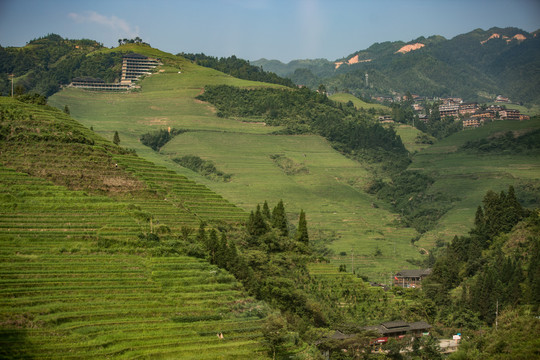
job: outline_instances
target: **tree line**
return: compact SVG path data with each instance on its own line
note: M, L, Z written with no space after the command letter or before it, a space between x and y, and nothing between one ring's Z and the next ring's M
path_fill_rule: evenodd
M265 71L260 67L252 65L246 60L240 59L233 55L227 58L223 57L219 58L205 55L204 53L193 54L185 53L179 53L178 55L192 61L201 66L212 68L240 79L256 81L282 85L289 87L295 87L295 84L289 79L280 77L274 73Z
M33 92L47 97L60 90L61 85L69 84L73 78L89 76L100 78L109 83L119 79L121 75L122 54L114 52L110 53L96 53L91 56L86 56L95 50L104 49L103 45L91 40L69 40L55 34L51 34L44 37L32 40L25 47L19 48L9 47L5 48L0 46L0 93L4 96L11 94L11 82L9 78L10 73L14 75L14 92L19 95L29 92Z

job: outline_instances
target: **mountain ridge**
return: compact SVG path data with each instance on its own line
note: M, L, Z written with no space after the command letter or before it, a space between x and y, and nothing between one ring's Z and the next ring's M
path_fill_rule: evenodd
M493 27L487 30L478 29L447 39L439 35L417 38L407 42L401 41L375 43L366 49L360 50L333 61L324 59L308 60L294 60L285 64L275 60L258 60L251 63L278 75L291 78L297 85L304 85L314 88L323 83L327 89L339 91L348 91L357 96L367 98L377 95L391 95L396 92L403 94L410 91L419 95L429 97L459 96L469 101L489 101L501 93L519 103L540 104L540 93L538 89L538 69L540 65L540 58L538 30L532 33L516 28L505 28ZM370 76L367 82L365 76L366 72Z

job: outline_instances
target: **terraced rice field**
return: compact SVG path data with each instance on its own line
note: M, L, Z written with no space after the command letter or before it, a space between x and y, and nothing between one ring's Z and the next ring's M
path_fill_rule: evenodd
M129 205L104 196L90 196L80 191L70 191L64 187L2 167L0 171L2 207L0 213L0 289L1 349L43 359L70 358L180 358L187 359L246 358L258 354L264 358L260 329L262 305L245 296L241 287L231 275L202 260L184 256L164 257L151 257L136 245L140 225L124 211ZM123 249L107 247L111 241L125 244ZM224 339L216 337L222 332Z
M180 229L186 227L195 229L202 220L210 225L243 221L247 214L207 188L171 171L117 148L58 111L20 103L10 99L0 99L1 126L12 130L0 142L0 212L0 358L71 359L126 359L149 358L194 359L265 358L267 351L262 342L261 324L267 313L267 306L247 296L233 276L201 259L181 255L184 243L179 238ZM149 240L142 235L157 231L161 227L167 228L159 240Z

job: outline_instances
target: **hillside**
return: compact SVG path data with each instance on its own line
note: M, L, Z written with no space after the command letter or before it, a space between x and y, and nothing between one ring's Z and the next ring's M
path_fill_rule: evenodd
M317 88L321 83L333 91L342 91L346 89L363 97L378 95L390 95L395 91L403 94L409 91L420 96L433 97L460 96L468 101L486 102L500 94L509 97L512 101L533 104L540 104L540 94L538 90L538 69L540 65L539 38L534 34L515 28L492 28L486 31L479 29L448 39L439 36L421 37L405 43L404 41L377 43L364 50L360 50L333 62L318 59L314 60L291 61L287 64L262 59L252 63L277 74L291 78L295 83ZM369 74L369 84L366 88L365 73Z
M537 116L528 121L519 122L505 121L498 121L476 129L458 132L438 142L415 155L408 170L417 170L430 175L436 179L429 192L440 192L460 198L452 209L442 217L435 229L425 234L420 243L426 246L434 245L437 240L447 239L455 234L464 235L471 226L476 208L488 190L499 191L507 189L509 185L513 185L521 203L528 207L535 208L539 206L538 191L540 175L540 165L538 161L538 150L533 147L529 150L523 151L505 150L490 152L482 152L462 147L469 142L482 141L502 137L510 131L517 136L510 141L515 142L522 136L540 130L540 118Z
M262 344L261 319L265 317L266 306L246 296L242 287L233 276L201 259L185 256L191 251L189 237L179 238L184 229L196 229L201 221L224 224L246 218L246 213L206 188L162 167L157 166L112 144L54 108L28 104L2 97L0 101L1 129L0 154L1 203L0 212L0 239L2 243L0 270L1 293L0 298L0 354L9 358L127 358L146 357L198 359L214 359L221 356L237 358L264 357L266 350ZM223 334L225 339L218 339L217 333Z
M349 329L398 319L436 323L436 332L450 334L463 325L436 290L440 283L432 283L431 293L397 288L388 292L363 280L391 283L397 270L431 266L438 254L443 261L448 249L478 223L478 204L489 210L485 193L506 191L528 208L538 207L540 117L525 121L498 121L437 140L408 125L379 125L375 116L389 112L383 107L373 108L349 94L336 94L333 101L323 93L236 78L142 44L127 44L115 49L100 49L88 57L132 51L161 59L163 65L139 82L140 89L119 93L64 88L47 100L55 108L0 97L0 197L0 238L5 244L0 254L2 352L20 357L127 358L263 358L277 349L282 356L308 356L330 329ZM491 323L488 313L461 314L471 320L471 328ZM444 295L459 305L457 279ZM142 142L151 137L167 139L153 149ZM462 263L458 281L466 280L470 266ZM400 44L404 55L424 50ZM440 273L456 274L457 270L442 263ZM372 335L364 335L355 340L367 347ZM23 96L18 99L39 102L40 97ZM537 268L527 263L521 267L530 273ZM519 243L519 229L510 241ZM69 347L73 353L59 353Z
M279 127L267 126L261 118L217 117L215 108L194 98L208 85L226 84L243 88L276 87L280 86L235 79L214 70L183 61L175 66L181 66L182 75L172 65L142 81L140 92L121 94L91 92L75 89L66 89L50 98L49 102L59 108L69 105L74 118L111 140L115 130L119 132L123 147L135 149L139 155L206 185L247 211L266 200L274 204L283 198L293 220L301 209L306 210L313 240L319 244L326 244L332 251L332 266L349 263L351 250L354 254L355 267L359 273L381 281L388 278L388 272L412 266L406 260L420 259L420 248L432 246L438 238L466 233L474 211L474 207L489 188L503 188L508 185L507 177L512 176L514 185L535 178L535 160L531 157L509 156L507 161L519 163L524 170L507 175L509 168L502 166L491 169L487 178L482 167L473 166L451 170L454 163L445 146L461 136L484 136L484 128L460 133L432 147L414 142L419 131L406 126L397 127L410 151L422 151L413 158L412 170L420 170L435 179L434 185L426 189L426 196L435 193L447 194L445 206L450 210L435 229L423 235L424 240L413 246L410 241L420 235L413 229L396 227L397 216L391 213L388 205L365 192L379 175L368 164L347 159L331 148L329 143L317 136L309 135L296 136L272 135ZM231 175L231 181L225 182L209 179L177 164L171 159L193 155L212 162L220 171ZM187 130L156 152L141 144L139 139L142 134L168 127ZM463 175L457 175L451 180L464 187L457 199L449 179L445 178L445 171L458 172L463 171L483 181L471 182ZM283 161L296 168L304 171L291 173L283 166ZM493 126L521 126L522 123L503 122ZM437 149L441 149L441 158L434 159ZM378 248L383 255L374 256Z
M318 136L310 135L301 136L271 135L282 127L267 126L260 118L233 118L217 117L213 107L194 98L208 85L226 84L244 88L273 87L280 86L235 79L214 70L187 63L182 65L182 75L172 67L142 80L140 92L121 94L90 92L77 89L65 89L50 98L49 103L59 108L69 105L72 115L79 121L111 140L115 130L119 132L122 146L135 149L140 156L204 184L247 211L266 200L274 204L283 198L293 220L302 208L306 211L314 242L328 244L335 254L336 268L342 262L349 261L351 248L357 258L355 266L364 274L377 279L386 279L389 270L407 266L406 259L420 257L419 250L410 245L409 238L416 236L411 229L396 229L391 225L396 217L386 209L384 204L374 206L375 199L361 191L370 175L364 166L337 153L328 142ZM194 155L213 162L219 170L232 175L231 182L212 181L177 164L171 158ZM158 153L141 144L139 138L143 133L169 128L190 130L176 137ZM307 173L289 175L272 160L271 156L277 154L308 169ZM373 255L378 246L384 254L377 257ZM342 252L349 255L338 256Z

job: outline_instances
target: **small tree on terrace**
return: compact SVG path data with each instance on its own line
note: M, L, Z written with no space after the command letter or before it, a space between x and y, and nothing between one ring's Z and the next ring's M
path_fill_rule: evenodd
M119 135L117 131L115 131L113 138L113 142L115 145L119 145L120 141Z

